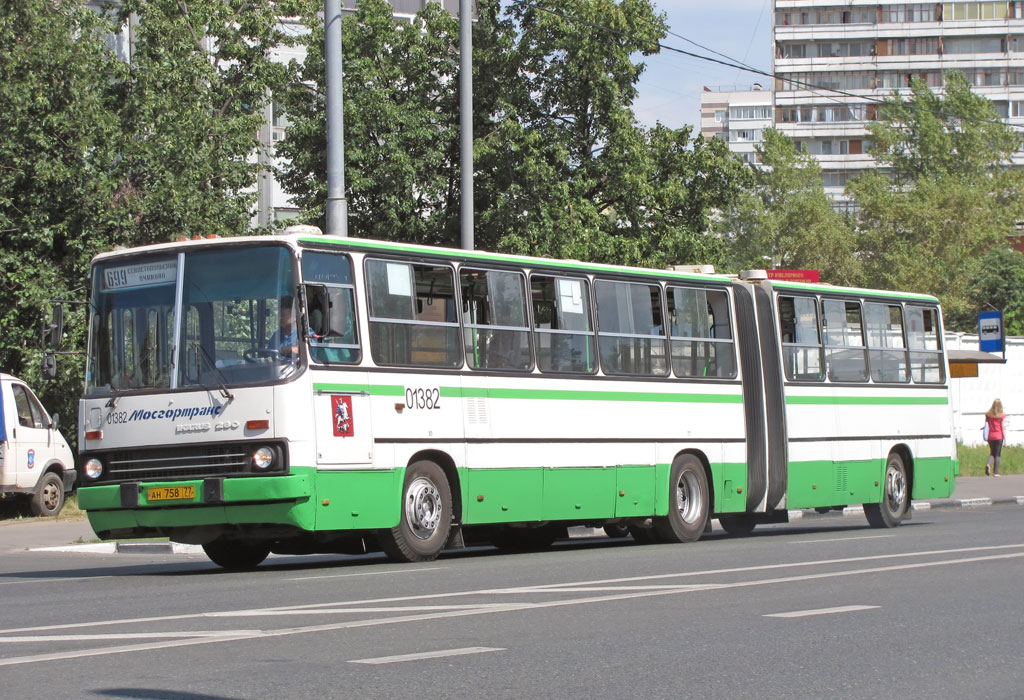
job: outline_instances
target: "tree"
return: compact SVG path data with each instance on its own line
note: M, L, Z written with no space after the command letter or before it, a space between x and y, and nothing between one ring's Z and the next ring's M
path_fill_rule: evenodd
M343 18L345 172L351 236L453 245L459 234L458 159L458 23L437 3L429 3L412 24L395 23L390 5L382 0L361 0L356 14ZM278 154L289 161L280 172L280 181L301 208L303 218L323 225L326 196L326 130L322 18L315 14L315 5L304 19L312 29L305 64L295 67L292 85L282 97L290 123L286 139L278 145Z
M942 300L948 327L971 331L975 325L983 257L991 250L1006 246L1006 239L1024 215L1024 172L1009 167L1011 155L1022 146L1021 136L1001 121L989 100L972 92L961 72L946 73L944 96L935 95L923 82L914 80L909 99L896 94L887 99L878 122L869 125L874 141L871 152L886 170L866 171L849 183L847 191L859 204L860 251L869 285L885 288L901 288L934 294Z
M0 19L0 250L0 367L38 385L39 331L44 300L55 297L84 299L89 260L97 253L114 247L166 241L181 235L248 233L258 168L253 156L268 94L286 78L284 67L272 61L272 51L293 41L278 28L276 12L287 13L292 3L256 0L126 0L104 14L93 10L82 0L24 0L10 6ZM73 416L84 373L80 356L61 361L59 381L45 385L43 400L66 416ZM120 61L108 44L132 17L135 30L130 61ZM73 306L65 346L84 348L84 312Z
M743 169L723 143L691 137L690 126L676 131L659 125L649 131L639 126L630 107L643 66L633 57L655 53L667 27L648 0L587 0L570 5L552 2L511 4L504 21L485 23L481 30L495 33L488 45L501 47L501 55L488 54L481 67L482 83L496 90L486 100L488 120L477 128L479 240L483 246L513 252L576 258L624 264L660 266L686 262L717 262L722 252L720 240L707 235L712 210L732 200L743 181Z
M1024 336L1024 254L1016 250L1003 247L995 247L984 256L981 265L981 273L978 280L977 310L982 311L993 309L1002 311L1005 335Z
M36 379L41 313L47 298L81 294L88 257L97 250L91 229L106 218L116 183L111 171L115 168L118 125L115 87L124 70L103 43L103 35L113 30L107 22L76 0L27 0L8 6L0 19L0 291L0 368L30 380ZM58 383L47 386L42 399L68 416L75 416L74 401L81 385L81 364L64 363ZM84 316L79 309L69 321L73 343L83 339Z
M818 269L824 280L834 284L853 285L859 283L860 267L855 254L855 234L843 216L835 211L823 187L820 167L812 155L797 149L790 138L774 129L765 129L762 143L755 148L761 165L752 168L753 183L722 216L717 228L730 243L727 267L732 270L765 268Z
M712 209L732 200L745 173L723 143L691 137L691 129L640 128L630 108L642 66L631 57L656 51L665 24L647 0L584 0L567 14L562 3L539 5L512 4L503 15L496 0L481 0L474 33L475 239L477 247L508 252L660 266L673 262L714 262L722 253L721 241L707 234ZM411 26L392 22L390 7L379 0L365 0L356 15L344 20L346 176L352 235L457 246L459 237L458 66L457 23L436 5L428 5ZM323 84L322 26L310 16L315 27L307 58L286 98L291 127L278 152L290 161L280 179L302 208L304 218L323 219L325 173L322 94L309 86Z

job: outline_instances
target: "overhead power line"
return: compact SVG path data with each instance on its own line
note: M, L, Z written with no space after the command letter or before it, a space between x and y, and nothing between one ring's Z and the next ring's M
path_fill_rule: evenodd
M887 101L873 96L859 94L802 81L753 67L671 31L667 33L723 58L718 58L689 51L657 41L651 41L628 32L601 25L582 18L573 16L559 10L543 7L527 0L509 0L511 3L560 17L566 20L642 44L648 44L651 48L655 48L765 77L784 81L804 88L816 94L825 92L840 96L849 97L883 106L887 105ZM998 124L1017 131L1024 131L1024 126L1014 125L998 119L986 119L953 113L948 115L964 121L986 124ZM908 107L915 111L937 112L907 102Z

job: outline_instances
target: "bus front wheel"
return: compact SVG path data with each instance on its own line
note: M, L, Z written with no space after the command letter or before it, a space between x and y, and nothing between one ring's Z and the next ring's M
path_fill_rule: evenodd
M865 515L871 527L880 528L892 528L898 526L904 517L909 506L910 494L905 465L900 455L894 453L889 455L887 462L883 494L881 503L864 504Z
M435 463L426 460L414 462L407 470L402 493L402 504L399 523L395 528L379 531L380 546L391 560L402 562L421 562L434 560L442 549L448 537L452 516L452 498L449 484L443 470Z
M693 542L698 540L703 533L708 519L710 503L708 481L701 461L693 455L685 454L676 458L673 462L670 474L669 511L667 516L653 518L654 529L660 540L669 543Z
M202 545L204 551L213 562L224 569L238 571L254 569L265 560L271 550L270 543L232 538L219 538Z

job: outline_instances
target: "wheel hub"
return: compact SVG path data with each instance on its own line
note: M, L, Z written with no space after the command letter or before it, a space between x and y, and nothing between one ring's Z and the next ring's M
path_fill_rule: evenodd
M429 539L438 527L442 514L442 501L440 492L437 488L428 478L418 477L410 485L407 491L405 503L406 520L415 536L420 539Z
M906 495L906 477L900 470L890 467L887 473L886 484L886 495L889 503L890 509L894 512L898 510L905 499Z
M702 508L701 493L696 475L688 471L681 474L676 489L676 506L683 521L689 524L695 523L699 519Z

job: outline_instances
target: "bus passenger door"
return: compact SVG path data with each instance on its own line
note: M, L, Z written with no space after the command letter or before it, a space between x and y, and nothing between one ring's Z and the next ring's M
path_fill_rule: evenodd
M365 381L362 386L342 385L318 385L314 392L314 412L316 443L317 465L369 465L373 460L373 433L371 427L370 397Z

